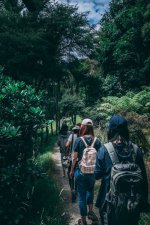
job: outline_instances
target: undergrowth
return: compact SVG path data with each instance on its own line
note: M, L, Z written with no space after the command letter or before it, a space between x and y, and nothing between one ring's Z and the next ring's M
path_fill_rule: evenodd
M54 174L55 170L54 168L54 164L52 160L52 154L54 145L57 139L57 136L52 136L50 140L50 143L41 148L40 153L35 161L35 163L41 167L43 171L44 176L40 179L38 181L35 187L34 192L32 199L32 204L33 206L32 211L32 215L31 216L35 218L35 223L33 224L40 225L67 225L67 222L66 218L64 218L63 214L62 203L59 197L59 191L52 176L48 175L49 174Z

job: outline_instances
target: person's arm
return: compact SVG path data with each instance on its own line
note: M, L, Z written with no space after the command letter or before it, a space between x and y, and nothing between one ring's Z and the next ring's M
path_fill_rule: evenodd
M70 177L72 177L74 173L74 170L78 156L78 152L74 152L72 159L72 163L70 173Z
M94 173L95 179L97 180L102 178L104 174L103 164L104 158L104 149L103 148L99 148L97 152L96 161Z
M75 166L79 155L78 155L80 150L80 146L79 141L80 143L80 138L77 138L75 141L74 146L72 158L72 163L70 173L70 177L72 177L74 173Z
M96 150L99 151L97 150L101 147L101 143L98 137L95 144L95 145Z
M67 148L71 146L73 137L73 134L70 134L67 141L65 146L67 147Z
M70 147L72 142L68 139L68 140L65 146L68 148L69 147Z
M74 134L70 134L67 141L65 145L65 147L67 150L67 155L69 155L70 157L71 153L71 149L72 141L72 135Z

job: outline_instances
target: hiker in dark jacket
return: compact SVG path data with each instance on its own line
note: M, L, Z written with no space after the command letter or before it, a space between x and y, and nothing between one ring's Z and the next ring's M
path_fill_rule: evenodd
M67 149L66 145L68 138L69 134L68 129L68 127L65 121L62 125L61 129L60 130L57 142L58 146L60 147L61 161L63 171L63 175L65 178L65 173L66 169L65 165L63 163L64 156L65 158L68 154L68 147Z
M70 157L70 163L69 165L67 174L68 174L69 183L71 190L71 195L72 203L74 203L76 199L77 195L77 187L75 181L74 174L71 178L70 175L70 173L72 162L73 151L75 142L75 140L79 137L80 127L76 125L76 126L72 128L72 132L69 136L67 141L66 146L69 150L69 155L70 153L69 159Z
M107 200L106 202L107 194L111 191L110 188L110 183L111 171L113 164L108 152L105 146L104 145L98 150L97 154L96 165L94 174L96 179L101 179L101 184L99 192L96 203L96 206L99 208L101 220L102 225L117 225L114 223L115 224L108 222ZM117 154L119 161L124 162L131 162L133 161L130 149L131 142L129 142L129 133L126 119L123 117L119 115L114 115L110 120L108 132L108 141L112 143L115 150ZM135 162L140 168L141 169L144 182L143 187L143 210L147 207L148 197L148 188L147 177L145 167L141 150L138 147L137 152L135 159ZM139 217L135 218L133 218L135 223L132 223L132 225L138 224Z

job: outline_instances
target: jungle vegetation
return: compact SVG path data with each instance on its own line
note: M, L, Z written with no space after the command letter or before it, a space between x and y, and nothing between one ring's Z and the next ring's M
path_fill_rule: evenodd
M115 113L121 113L128 118L133 140L138 141L146 153L149 154L150 138L150 63L150 4L148 0L112 0L108 9L99 23L99 30L88 21L87 13L78 13L78 6L65 5L52 0L2 0L0 4L0 101L1 108L0 113L0 165L2 173L0 180L0 198L2 202L0 210L1 225L35 225L65 224L66 220L61 217L61 210L56 206L60 203L58 198L54 199L59 194L52 179L47 180L47 167L43 169L37 159L44 149L46 144L53 143L60 128L60 122L63 117L70 118L70 126L75 125L77 116L92 118L96 127L104 132L109 118ZM40 190L50 196L46 202L44 193L41 204L36 202ZM52 201L55 207L49 206ZM148 224L146 216L144 224ZM44 183L45 190L41 184Z

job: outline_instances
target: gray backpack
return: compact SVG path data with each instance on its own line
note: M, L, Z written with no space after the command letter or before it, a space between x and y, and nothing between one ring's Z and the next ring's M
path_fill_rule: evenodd
M120 162L118 158L117 154L111 142L105 144L104 145L107 150L113 165L111 170L110 189L109 193L107 194L108 208L108 212L110 221L110 225L112 222L112 224L119 225L134 224L134 220L139 218L140 208L142 196L142 185L143 181L141 169L139 167L135 162L138 147L134 144L132 143L129 145L133 147L129 150L131 150L132 160L134 162Z

